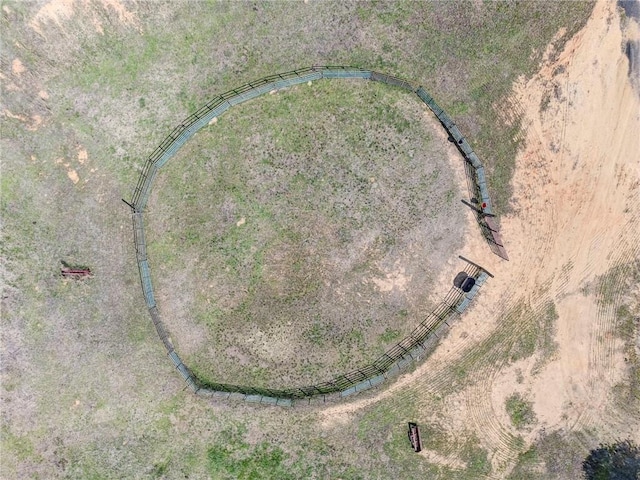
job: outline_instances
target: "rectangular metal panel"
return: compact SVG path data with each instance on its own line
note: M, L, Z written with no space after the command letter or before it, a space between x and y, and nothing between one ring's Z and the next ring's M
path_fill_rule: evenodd
M139 262L139 267L143 291L148 308L154 307L156 304L153 293L153 290L150 277L150 272L148 262L145 260Z
M341 392L340 391L340 396L343 397L345 397L353 394L356 393L356 389L355 386L350 388L349 388Z
M370 380L365 380L355 385L354 387L357 392L364 391L370 389L372 386Z
M370 71L353 70L325 70L321 73L323 78L355 78L368 79L372 76Z
M178 370L183 378L186 380L190 377L190 374L186 367L183 363L180 363L177 367Z
M176 368L182 363L181 360L178 355L175 351L173 351L169 353L169 356L176 367Z
M469 299L465 297L460 304L456 306L456 311L460 312L458 313L463 313L469 305L470 301Z

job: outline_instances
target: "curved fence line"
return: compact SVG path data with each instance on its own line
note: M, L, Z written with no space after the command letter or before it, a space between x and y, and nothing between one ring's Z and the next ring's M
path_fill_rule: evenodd
M275 389L207 382L196 377L181 360L172 343L156 305L147 256L142 214L148 200L157 173L188 139L231 107L270 92L315 80L336 78L355 79L366 79L383 83L413 92L432 110L465 158L470 197L481 200L481 207L476 209L478 222L494 253L507 258L495 224L492 220L491 202L487 188L483 165L452 120L424 89L405 80L370 70L341 66L313 66L263 78L217 96L177 126L152 153L142 170L130 203L132 214L135 247L143 294L155 328L177 370L194 392L204 396L221 396L268 404L290 405L296 400L318 397L325 401L329 396L344 397L376 386L386 379L404 370L431 350L437 340L439 331L448 326L447 320L465 310L481 286L490 275L478 265L468 262L465 268L467 275L475 279L475 285L467 294L454 286L441 303L405 338L369 365L335 377L329 381L311 386L282 389Z

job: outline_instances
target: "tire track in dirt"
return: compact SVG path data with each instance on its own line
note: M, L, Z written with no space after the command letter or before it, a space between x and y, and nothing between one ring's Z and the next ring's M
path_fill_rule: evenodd
M583 160L579 153L590 153L584 148L575 148L567 140L571 124L571 138L575 138L577 109L574 103L580 103L579 77L566 75L563 82L567 96L562 103L560 119L560 152L550 151L545 144L550 132L540 124L525 127L529 133L528 147L517 166L529 176L521 188L514 188L514 195L520 198L520 225L516 219L505 219L505 235L519 272L497 270L498 275L507 273L512 284L523 285L521 297L532 310L529 316L520 318L503 340L505 344L515 342L535 321L546 301L560 301L569 294L577 295L581 288L616 264L630 261L631 255L622 254L624 241L614 244L611 240L619 229L612 215L620 212L619 198L615 198L614 213L604 212L605 218L593 205L608 208L607 197L601 192L611 189L611 172L607 159L597 153ZM611 333L615 320L616 306L594 312L593 325L588 332L588 374L582 380L581 390L575 394L569 384L560 385L567 398L574 399L573 428L602 424L600 395L586 395L597 383L611 384L618 370L615 357L619 343ZM504 349L497 348L482 360L483 366L476 366L471 376L480 380L465 392L469 419L473 422L476 432L482 432L482 445L495 452L494 465L513 457L516 450L509 441L511 426L500 421L495 413L503 405L492 405L487 394L509 363L504 360ZM529 248L514 251L508 224L513 220L520 236L529 240ZM579 53L582 40L581 36L561 59L569 73L574 67L574 56ZM518 297L511 292L504 308L514 307ZM576 159L588 162L576 172ZM600 3L600 21L606 8ZM631 230L620 235L631 239ZM608 258L602 253L617 252ZM629 162L618 154L618 161ZM567 229L576 230L574 236ZM530 210L522 208L528 203ZM620 284L613 287L620 291ZM547 193L550 197L541 201Z
M519 448L513 425L504 422L504 416L497 413L496 408L504 409L504 405L494 405L491 394L498 377L510 364L510 358L514 348L520 339L532 334L540 307L551 298L547 292L553 280L553 274L546 275L538 269L554 251L557 226L555 205L548 201L540 203L536 189L523 189L516 194L534 208L521 208L518 214L522 220L516 229L521 239L528 244L525 248L519 248L513 256L513 263L518 267L500 272L506 278L501 286L508 294L501 299L503 307L498 315L502 317L524 305L527 312L505 319L498 328L502 330L500 340L481 359L471 362L470 377L477 381L465 391L465 402L469 419L476 432L481 432L483 446L490 452L494 471L502 472L517 453ZM524 169L535 173L531 175L536 183L543 185L551 180L548 168L550 161L538 148L523 156ZM529 132L534 132L537 142L542 146L543 138L529 121L524 128ZM505 236L510 245L515 237L507 232ZM512 285L526 285L525 289L513 289Z
M497 350L495 354L489 357L489 361L497 359L499 363L494 363L492 368L487 371L473 372L482 379L469 389L466 398L470 418L474 425L474 430L483 432L482 440L484 445L489 447L490 457L494 470L500 471L509 461L518 448L512 429L501 421L501 416L496 410L491 398L487 393L492 391L495 382L499 374L509 363L503 359L510 352Z
M614 386L620 379L620 373L619 365L611 361L616 355L616 351L621 348L621 342L616 336L615 330L618 322L617 311L623 302L625 291L627 266L640 258L640 242L632 243L626 239L635 237L622 234L619 238L612 251L617 253L610 260L611 269L606 278L601 280L602 284L598 287L598 310L592 336L596 337L590 354L589 367L589 387L596 392L598 385L605 383ZM601 412L612 399L610 395L592 397L591 403L576 420L572 428L576 430L596 427L601 421ZM607 409L610 413L610 422L613 429L619 429L625 422L624 418L613 409ZM633 228L637 227L639 215L635 215L622 230L630 234Z
M566 240L575 240L575 249L580 255L571 257L571 261L579 267L568 283L584 288L614 267L633 261L635 248L630 243L636 242L632 229L637 219L637 213L629 214L630 210L637 210L637 201L624 206L623 198L634 188L632 183L616 181L617 171L634 171L625 147L634 150L634 145L624 140L626 135L636 130L637 115L623 108L615 119L607 117L608 125L599 126L598 135L605 138L602 147L593 149L593 154L583 147L573 150L575 158L589 162L579 168L591 170L583 174L574 173L576 164L569 165L572 160L572 150L568 148L561 151L565 173L560 168L555 178L561 180L560 174L573 180L573 188L580 191L573 199L569 199L576 221L566 215L558 234L562 234L579 220L584 226L575 232L580 235L572 237L565 234ZM615 278L609 289L613 294L606 305L596 299L588 300L595 303L591 313L592 321L587 330L586 372L583 376L582 391L575 391L563 384L564 394L572 406L571 418L567 427L571 430L579 430L591 427L596 428L605 422L602 413L611 401L608 388L612 386L620 372L618 358L620 345L613 332L616 320L616 309L620 302L621 278ZM615 64L610 70L606 65L601 66L604 86L598 86L604 93L596 91L593 102L600 107L599 100L626 94L627 87L622 85L618 69L620 63L614 54L610 54L608 59L601 56L597 60ZM556 288L554 297L557 302L562 302L571 289L567 287ZM599 122L584 114L582 126L587 130ZM570 102L579 104L582 100L579 95L574 95ZM604 44L609 47L616 47L619 40L614 38L613 42ZM571 364L565 362L561 368L571 368ZM595 143L585 136L584 143ZM579 91L580 81L576 82L575 91ZM574 84L565 82L568 88L574 88ZM565 119L563 127L565 137L567 123ZM586 255L579 253L587 245ZM619 99L604 104L620 103ZM563 284L567 284L567 278L562 277ZM600 4L600 14L605 9ZM572 301L583 302L578 298Z
M522 114L522 129L527 141L518 157L513 180L515 213L502 219L502 233L509 248L511 263L487 259L484 266L495 275L425 364L397 381L388 391L351 405L352 411L385 398L399 416L409 401L418 403L423 416L429 419L438 410L449 435L472 431L491 455L494 478L503 478L523 448L515 439L522 434L526 444L534 441L543 429L629 431L627 419L611 408L610 389L620 374L620 341L615 337L616 311L623 297L623 276L614 280L612 302L601 306L591 291L596 280L616 266L639 259L640 248L635 233L640 219L637 166L632 162L639 149L629 139L638 130L637 99L630 99L615 6L599 0L586 27L568 42L557 59L544 65L537 76L516 86L512 102ZM535 331L550 302L555 304L559 317L555 322L557 350L534 375L531 371L541 354L513 363L511 356L523 347L520 342ZM504 410L504 399L517 390L532 400L539 423L529 431L516 431ZM484 263L486 246L471 234L463 254ZM564 86L564 96L550 100L547 110L539 111L547 89L555 82ZM517 365L528 375L520 384L509 379ZM445 400L432 407L420 401L440 394ZM441 455L455 456L453 449L444 445ZM394 396L399 389L406 389L404 396ZM619 112L610 107L619 104Z

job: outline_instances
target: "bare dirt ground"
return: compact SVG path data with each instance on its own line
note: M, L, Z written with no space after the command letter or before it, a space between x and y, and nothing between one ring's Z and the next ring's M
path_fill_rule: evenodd
M513 183L514 213L502 218L502 229L511 261L506 263L495 257L483 262L495 276L481 294L472 312L457 325L428 362L378 396L323 411L326 426L348 421L350 415L410 385L422 392L438 392L438 380L447 365L464 357L469 349L494 333L505 316L518 305L527 305L535 315L548 302L556 303L556 351L545 361L539 354L511 363L499 358L476 368L469 386L451 397L444 422L453 433L456 429L473 430L489 453L496 477L506 475L514 460L513 436L518 434L503 409L507 396L518 391L531 399L538 422L523 434L528 445L548 430L593 431L601 438L640 438L640 413L630 420L615 407L613 389L627 374L622 341L614 335L615 307L601 302L593 285L612 268L640 259L637 224L640 219L640 164L637 157L640 150L640 104L629 78L629 66L622 47L626 38L639 34L633 21L623 27L612 3L599 1L586 27L559 52L549 51L543 67L534 78L515 84L512 98L524 115L526 143L517 160ZM463 250L486 259L480 235L474 235ZM445 466L457 463L453 451L450 458L430 459ZM629 292L615 292L637 298L638 285Z

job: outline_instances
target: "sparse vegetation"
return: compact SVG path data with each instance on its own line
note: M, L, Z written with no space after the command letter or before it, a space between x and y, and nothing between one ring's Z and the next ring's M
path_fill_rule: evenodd
M532 369L532 373L537 373L545 364L551 360L556 353L558 347L555 340L556 328L556 321L558 317L554 302L548 302L541 314L536 318L537 327L539 332L538 336L537 345L540 357Z
M393 327L402 339L434 305L418 293L430 291L433 274L460 244L465 212L444 195L456 186L441 143L434 142L432 128L422 120L423 107L409 95L375 83L324 81L258 99L227 113L214 126L202 132L162 170L150 203L148 252L162 304L189 304L188 310L168 314L168 327L187 365L209 373L204 379L247 384L247 364L269 367L265 387L314 383L375 360L396 338L382 335ZM194 327L192 318L206 321L200 348L184 340ZM306 376L297 360L303 350L307 361L318 365L322 378ZM241 364L231 356L216 355L233 344L247 360ZM288 344L273 352L269 345L285 337ZM180 278L187 278L191 288L174 290ZM172 251L169 263L161 254ZM392 277L402 284L393 289ZM198 270L190 267L197 258Z
M507 480L533 480L542 479L542 473L541 462L536 447L532 446L527 450L519 454L516 465L514 467L507 478Z
M534 373L540 370L545 363L552 359L557 349L557 345L554 339L555 333L555 322L558 318L554 302L548 302L545 306L534 311L524 304L514 308L510 314L514 318L518 318L518 334L514 340L511 352L510 359L513 362L529 357L538 351L539 357L533 369Z
M581 471L581 462L584 457L584 432L575 432L569 433L559 430L546 434L536 442L535 447L540 459L544 461L544 469L541 479L558 480L563 480L567 478L579 478Z
M525 400L519 393L514 393L505 400L505 408L510 418L512 423L517 429L521 429L534 423L536 419L535 414L532 408L532 402Z
M299 478L309 478L310 471L305 472L300 470L300 465L296 464L292 465L287 462L286 456L280 448L272 446L267 442L262 442L256 445L249 445L244 439L244 432L240 430L222 432L220 442L208 448L207 457L209 471L213 478L235 480L264 479L291 480Z
M624 380L615 386L615 397L618 405L623 411L636 412L640 405L640 358L637 346L637 339L640 334L640 316L638 312L640 306L635 298L630 293L635 285L640 281L640 265L636 262L629 262L617 266L601 277L597 283L597 291L599 303L605 308L616 307L615 311L614 334L623 342L624 361L627 368Z
M634 315L630 306L626 305L621 305L616 312L616 331L619 336L624 342L624 360L627 367L626 378L615 387L616 398L621 409L631 412L636 412L640 403L640 358L636 344L638 336L640 335L640 316Z
M174 126L217 93L266 75L316 63L361 65L422 82L452 115L488 168L488 180L500 214L508 210L509 184L520 136L518 121L503 114L517 109L503 106L516 77L534 72L547 44L562 26L567 40L584 24L593 4L581 2L486 3L476 6L453 2L385 2L354 5L348 2L64 2L57 4L3 1L0 16L2 35L2 174L0 180L2 307L2 426L1 478L239 478L246 477L371 479L376 478L483 478L492 473L487 451L473 434L461 430L459 439L436 420L450 398L490 362L508 358L520 317L508 317L496 335L460 358L461 379L417 380L439 392L408 388L390 395L382 413L374 402L354 418L340 416L341 423L325 422L318 408L274 409L192 397L164 353L141 297L128 207L120 201L129 198L143 162ZM417 127L401 94L385 89L374 103L359 90L342 83L317 83L305 90L283 92L231 111L216 125L194 138L163 172L148 212L154 273L159 289L159 305L184 351L202 339L200 327L220 345L234 328L250 330L251 307L271 319L260 284L278 265L287 265L288 283L275 274L271 287L282 289L282 309L313 297L321 287L310 260L294 247L303 243L284 218L252 197L263 185L246 185L249 173L256 182L276 170L289 174L284 158L300 164L306 151L343 133L339 141L353 156L343 159L344 193L352 188L363 226L373 217L359 189L366 189L368 168L383 170L383 164L360 164L362 172L344 168L354 157L354 145L370 143L382 160L387 139L402 139ZM360 347L395 341L393 332L413 323L418 306L388 304L385 311L398 313L396 325L351 325L345 338L362 358ZM427 447L444 455L459 449L463 467L435 465L410 451L405 432L408 415L425 425ZM227 293L230 304L208 306L211 259L218 258L219 284L254 299L243 311L242 300ZM243 352L219 350L201 357L203 364L236 355L235 371L265 382L272 380L273 368L257 363L242 370ZM287 178L294 200L329 199L309 172ZM325 119L323 131L309 126L296 138L277 128L276 118L290 129L306 108L314 122L322 120L323 108L336 112L337 126ZM282 349L297 341L319 345L337 342L333 331L313 324L298 337L283 336ZM60 259L75 265L89 265L94 275L90 282L68 282L59 277ZM401 203L415 206L402 220L426 216L419 196L428 185L415 184L415 195ZM407 151L397 161L396 180L414 177ZM457 201L457 186L443 190L441 212ZM350 243L349 228L331 232L335 247ZM325 208L325 225L350 212ZM434 138L415 147L417 154L433 155ZM379 249L396 250L393 233L381 238ZM275 259L276 241L289 246L287 258ZM452 175L440 167L433 183L450 181ZM260 232L273 219L283 222L279 230ZM195 330L180 330L180 318L193 320ZM213 232L218 216L229 215L223 229ZM226 190L231 208L225 212L224 196L216 187ZM262 133L257 119L273 119ZM358 360L353 357L341 359L346 366ZM411 301L426 301L423 291ZM397 186L388 195L392 202L397 196ZM209 189L200 197L196 187Z

